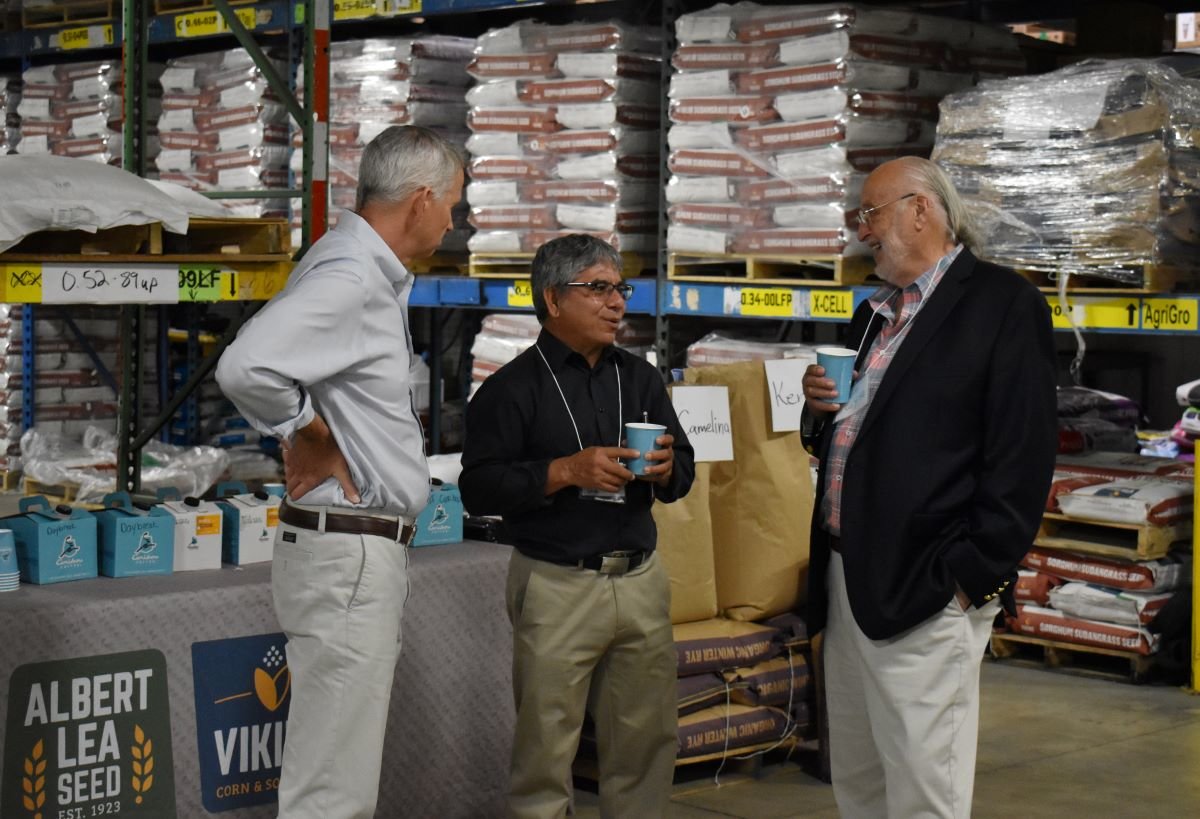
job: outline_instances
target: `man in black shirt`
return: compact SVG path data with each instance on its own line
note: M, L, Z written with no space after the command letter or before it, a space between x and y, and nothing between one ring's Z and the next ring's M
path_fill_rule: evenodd
M669 614L669 581L655 553L656 529L650 510L654 499L670 503L686 494L694 478L694 457L657 371L645 361L613 346L630 289L621 279L621 258L609 245L588 235L573 235L551 241L538 250L531 269L534 307L543 328L535 345L490 377L468 405L460 489L472 514L502 514L516 545L509 571L507 605L514 632L514 690L517 709L509 813L521 819L564 817L569 800L570 769L586 709L595 721L599 757L601 814L606 817L662 817L668 801L676 747L676 657ZM665 425L643 479L638 479L618 460L636 458L639 451L623 447L624 423L646 421Z

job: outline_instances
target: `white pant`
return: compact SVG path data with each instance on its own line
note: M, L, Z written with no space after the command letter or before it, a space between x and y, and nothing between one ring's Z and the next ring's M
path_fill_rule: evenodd
M839 812L848 819L913 819L970 817L978 731L980 665L999 601L964 612L955 598L931 619L889 640L868 639L855 622L848 601L841 555L834 553L828 570L829 611L824 643L824 662L832 779Z
M280 523L276 534L272 572L272 590L277 617L288 639L286 654L291 676L291 700L279 793L280 819L368 819L374 815L378 795L382 750L396 662L399 657L401 616L409 591L407 550L399 543L379 536L318 533Z

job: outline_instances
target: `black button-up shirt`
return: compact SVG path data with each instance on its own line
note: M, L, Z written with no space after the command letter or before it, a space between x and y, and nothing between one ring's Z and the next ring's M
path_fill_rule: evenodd
M657 530L649 509L656 498L670 503L686 494L694 478L694 455L657 370L644 360L613 346L604 351L595 367L544 329L536 343L485 381L468 405L460 490L469 513L504 516L518 549L530 557L558 562L572 561L616 550L654 550ZM578 487L568 487L547 497L545 491L550 461L580 452L572 414L583 446L618 447L626 422L642 422L645 412L649 422L663 424L674 437L674 468L668 487L637 479L626 484L624 505L581 498ZM618 418L617 367L620 371L622 417Z

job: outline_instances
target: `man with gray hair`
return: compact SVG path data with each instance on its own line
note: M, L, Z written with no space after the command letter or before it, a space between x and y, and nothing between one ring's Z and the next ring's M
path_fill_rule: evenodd
M843 817L969 817L971 810L978 727L980 661L1003 596L1009 603L1016 568L1033 542L1048 492L1056 449L1056 363L1049 309L1037 289L1011 270L979 261L965 245L972 242L962 202L946 174L929 160L908 157L885 164L870 174L863 188L858 237L871 248L883 286L857 309L848 328L847 345L858 350L855 379L847 402L834 405L838 392L820 365L806 369L802 436L821 462L811 533L808 629L822 635L834 794Z
M291 679L291 701L279 794L279 815L288 819L369 819L376 811L385 725L400 642L402 612L409 591L407 546L431 490L422 431L411 397L410 370L414 362L407 306L414 278L405 265L434 252L451 226L451 210L461 197L465 166L457 148L425 128L393 126L382 132L363 150L355 211L342 213L335 228L317 241L294 270L286 286L243 329L221 358L216 376L223 391L257 430L282 440L287 496L280 509L272 569L272 591L278 620L288 638L286 653Z
M647 362L613 345L633 286L621 280L622 258L602 240L576 233L539 247L531 268L534 308L543 328L535 344L486 380L468 406L460 487L465 505L474 514L503 516L515 544L509 571L506 602L514 634L513 670L517 720L511 764L509 816L519 819L557 819L567 814L571 770L586 710L593 716L599 758L602 817L664 817L673 774L676 745L676 656L669 613L669 581L655 551L656 531L650 508L654 501L671 502L685 495L694 479L694 456L657 371ZM623 445L625 423L648 422L665 427L645 459L651 464L637 477L619 460L637 458L640 451Z

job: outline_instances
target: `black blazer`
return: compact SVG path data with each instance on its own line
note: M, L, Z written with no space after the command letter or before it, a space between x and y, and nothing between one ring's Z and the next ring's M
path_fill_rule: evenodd
M1056 450L1056 360L1048 305L1036 288L1011 270L980 261L964 248L920 311L882 380L848 458L843 483L840 546L851 607L859 627L871 639L888 639L922 622L946 606L958 586L980 607L1015 579L1015 569L1032 544L1049 489ZM808 438L821 462L812 528L809 585L809 631L814 634L825 627L828 601L826 578L831 553L820 510L833 423L824 423ZM857 347L865 333L876 334L882 322L864 301L852 317L846 345Z

